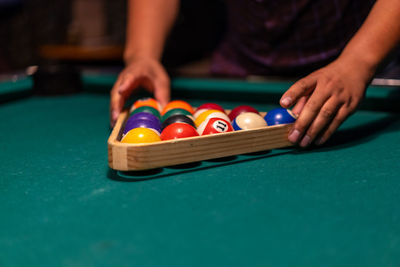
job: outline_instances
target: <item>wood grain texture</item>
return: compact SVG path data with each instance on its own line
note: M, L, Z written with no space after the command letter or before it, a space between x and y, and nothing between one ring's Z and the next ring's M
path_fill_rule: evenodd
M143 170L174 165L211 159L235 155L262 151L291 146L292 144L287 140L287 136L293 124L272 126L255 129L238 131L197 137L193 137L159 142L147 144L129 144L121 143L120 141L124 124L129 114L126 110L120 115L108 141L108 147L109 165L112 169L125 171L134 170Z

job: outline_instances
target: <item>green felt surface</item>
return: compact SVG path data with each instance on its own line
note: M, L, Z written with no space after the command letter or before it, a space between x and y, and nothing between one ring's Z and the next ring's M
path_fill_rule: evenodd
M0 104L0 212L0 266L398 266L400 262L400 119L399 113L361 110L351 117L324 147L307 150L283 149L137 173L116 173L107 167L108 110L109 95L87 92L63 97L33 97ZM231 89L239 97L223 99L221 95L209 95L208 99L216 101L228 109L240 104L240 92ZM187 98L195 107L204 101L195 93ZM262 110L268 110L274 106L254 100L253 106Z

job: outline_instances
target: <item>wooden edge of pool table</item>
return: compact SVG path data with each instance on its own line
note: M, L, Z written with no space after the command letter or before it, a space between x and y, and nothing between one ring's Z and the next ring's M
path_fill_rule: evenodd
M293 124L279 125L247 130L237 131L204 136L194 137L164 141L146 144L129 144L120 142L123 128L129 114L127 110L120 115L112 132L108 140L108 160L110 168L117 170L123 171L144 170L181 164L224 157L287 147L292 145L287 138L289 132Z

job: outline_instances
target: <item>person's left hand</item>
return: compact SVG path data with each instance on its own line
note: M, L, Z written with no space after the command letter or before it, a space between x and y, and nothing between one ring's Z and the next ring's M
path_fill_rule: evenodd
M349 115L353 113L362 99L368 84L373 75L373 71L368 69L360 64L352 64L343 60L338 59L325 67L320 69L301 79L291 86L283 95L280 101L281 107L288 108L294 105L292 111L298 118L288 136L289 141L302 147L307 147L313 142L318 145L325 143L333 133Z

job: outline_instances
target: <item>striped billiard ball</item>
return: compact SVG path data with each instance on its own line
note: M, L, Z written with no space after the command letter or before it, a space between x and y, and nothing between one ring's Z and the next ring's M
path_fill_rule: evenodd
M251 112L244 112L237 116L234 120L232 124L234 130L242 130L253 129L267 126L267 124L262 116L258 114Z

